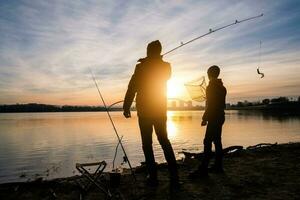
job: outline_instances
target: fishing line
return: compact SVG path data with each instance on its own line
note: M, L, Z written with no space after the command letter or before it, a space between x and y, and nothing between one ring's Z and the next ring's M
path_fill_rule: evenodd
M118 142L115 149L115 152L113 160L113 170L116 171L115 168L115 161L117 156L118 148L120 144L120 142ZM123 136L121 136L120 140L122 141Z
M117 137L119 143L124 154L124 156L126 160L128 163L131 173L133 176L135 181L136 181L136 177L134 173L133 169L124 147L122 143L122 141L119 135L114 122L111 116L108 108L106 104L103 96L100 90L96 80L94 74L91 69L90 67L89 69L92 76L92 78L98 91L98 93L101 99L106 112L112 125L114 131Z
M260 41L259 52L259 62L258 60L259 64L258 62L257 72L260 76L261 74L261 78L264 78L265 75L263 75L265 74L260 71L261 63L261 51L262 41Z
M260 41L259 52L259 63L258 67L262 66L261 65L261 51L262 41Z

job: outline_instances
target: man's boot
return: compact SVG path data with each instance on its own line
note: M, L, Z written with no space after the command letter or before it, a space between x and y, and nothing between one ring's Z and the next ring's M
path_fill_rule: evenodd
M208 169L208 172L215 173L224 173L223 165L222 156L220 155L216 155L216 159L214 165Z
M155 187L158 186L159 183L157 177L155 177L147 176L146 180L146 184L151 187Z
M148 169L149 174L146 179L146 184L149 186L154 187L158 186L157 171L156 163L155 163L151 165L150 165Z

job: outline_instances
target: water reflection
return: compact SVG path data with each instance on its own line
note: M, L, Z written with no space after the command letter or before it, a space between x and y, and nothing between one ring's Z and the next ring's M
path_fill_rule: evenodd
M292 120L300 120L300 116L298 115L289 114L284 112L277 112L259 111L251 110L247 111L243 110L239 110L238 112L237 110L237 114L242 117L262 118L264 120L276 120L280 122Z
M169 139L172 139L176 137L177 129L175 122L171 120L168 120L167 123L167 127L168 135Z
M105 113L97 112L92 112L88 113L30 113L8 114L0 114L0 182L27 180L29 178L34 178L36 174L49 178L61 177L74 175L74 167L76 162L89 162L106 160L110 168L117 140ZM263 142L279 142L300 141L300 117L281 117L255 112L226 111L226 120L223 131L223 141L224 147L234 145L241 145L245 146L252 145ZM183 148L203 150L202 142L205 131L205 127L200 126L203 111L174 111L168 113L167 127L169 136L175 152L180 152ZM136 114L134 111L131 119L124 119L121 112L113 112L112 116L120 135L124 136L123 140L126 151L133 165L137 165L144 160L141 145L141 141ZM154 137L154 149L157 162L164 162L164 157L161 148L155 136ZM122 162L122 153L119 149L116 165ZM22 178L19 176L23 174L27 175Z
M173 121L174 122L179 123L177 122L186 121L192 121L194 119L199 117L196 115L199 115L199 111L194 112L192 111L168 111L167 116L168 114L168 119Z

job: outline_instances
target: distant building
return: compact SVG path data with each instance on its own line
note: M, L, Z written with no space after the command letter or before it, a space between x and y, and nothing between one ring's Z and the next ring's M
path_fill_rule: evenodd
M231 106L230 103L226 103L225 107L226 105L226 109L230 109Z
M193 101L187 101L186 104L188 108L192 108L193 107L192 102Z
M179 102L179 107L182 108L184 107L184 104L185 102L181 100Z
M172 101L171 103L171 107L174 108L178 107L177 106L177 105L176 101Z

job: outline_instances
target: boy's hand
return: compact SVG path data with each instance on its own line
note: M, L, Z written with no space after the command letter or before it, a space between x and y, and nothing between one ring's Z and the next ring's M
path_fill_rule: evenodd
M207 125L207 121L205 121L203 120L201 124L201 126L206 126Z
M125 117L126 118L130 118L131 117L131 113L130 110L124 110L123 114Z

